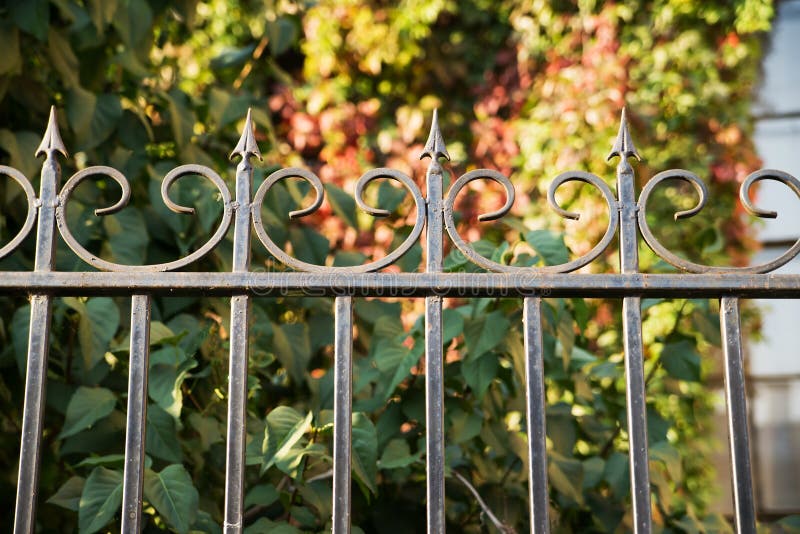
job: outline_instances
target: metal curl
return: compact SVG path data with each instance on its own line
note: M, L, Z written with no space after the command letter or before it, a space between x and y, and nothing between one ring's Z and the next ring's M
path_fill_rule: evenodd
M572 181L579 181L595 186L603 195L609 209L609 224L603 237L588 253L574 260L563 264L539 267L522 267L505 265L486 258L475 251L473 247L465 242L457 230L453 214L455 199L461 191L469 182L479 179L490 179L502 185L506 192L506 201L503 207L493 212L479 216L478 221L488 221L497 219L508 213L514 201L514 189L509 179L495 170L479 169L465 174L456 181L449 190L445 203L444 214L445 229L455 245L470 261L487 270L502 272L525 272L560 273L573 271L587 265L605 251L611 242L617 229L619 218L614 193L604 181L595 175L579 171L566 172L556 177L549 187L548 198L553 209L563 217L576 220L581 216L577 213L564 210L555 202L555 191L563 184Z
M27 177L16 169L5 165L0 165L0 175L4 175L9 177L17 183L22 189L26 197L27 205L27 211L26 218L21 228L15 236L5 245L0 250L0 260L14 251L29 234L33 227L35 221L37 210L37 204L36 193Z
M740 199L747 212L755 216L763 218L777 218L777 212L769 210L763 210L754 206L750 194L753 185L762 180L772 180L777 181L786 185L790 188L800 197L800 182L793 176L785 172L772 169L763 169L750 174L741 185L740 190Z
M175 213L190 214L195 212L194 208L179 205L170 199L168 192L171 185L181 177L188 175L199 175L211 181L217 188L222 198L223 206L222 220L212 237L201 247L187 256L171 262L146 265L125 265L104 260L93 254L80 244L69 229L66 216L67 206L75 189L88 177L98 175L112 178L122 189L120 200L110 207L95 209L95 215L101 216L116 213L123 209L129 202L131 193L130 185L126 177L116 169L106 166L92 166L77 172L67 180L59 195L59 201L56 211L56 220L62 237L73 252L90 265L100 270L120 272L155 272L175 270L190 264L208 254L225 236L232 220L233 207L230 193L224 181L218 174L208 167L193 164L179 166L168 173L162 183L161 194L166 206Z
M330 273L337 272L360 273L377 271L397 261L412 247L421 234L426 218L425 200L417 186L410 177L399 171L386 168L379 168L369 171L360 177L356 184L355 193L355 200L360 209L376 217L385 217L390 215L390 211L370 206L364 201L363 196L366 186L374 180L383 179L392 179L398 181L409 191L415 202L417 215L412 231L399 247L381 259L359 266L337 267L311 264L290 256L270 238L262 221L261 212L264 199L270 188L278 181L289 178L300 178L309 182L316 190L316 198L310 207L290 212L288 217L293 218L305 216L317 210L323 202L324 190L320 179L312 172L299 168L287 168L274 172L261 184L253 198L252 216L255 233L268 251L283 264L297 271Z
M696 263L683 258L666 249L654 235L646 220L646 207L651 193L662 182L671 179L679 179L692 184L699 197L697 205L693 209L677 212L674 216L676 220L693 216L702 210L706 203L708 192L706 185L698 176L686 170L676 169L661 172L652 178L641 192L638 203L638 218L641 234L648 245L660 258L683 271L695 273L766 273L774 270L789 262L800 253L800 239L786 252L772 261L762 264L744 267L710 266ZM791 188L798 197L800 197L800 180L784 172L768 169L763 169L750 174L740 187L740 199L746 210L753 215L764 218L774 218L778 215L775 211L763 210L754 206L750 197L750 190L755 183L762 180L773 180L781 182Z

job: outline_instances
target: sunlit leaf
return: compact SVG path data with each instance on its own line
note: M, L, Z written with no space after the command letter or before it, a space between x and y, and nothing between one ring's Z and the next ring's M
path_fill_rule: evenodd
M104 467L96 467L91 473L85 482L79 503L79 524L81 533L91 534L98 531L108 524L115 515L119 513L122 500L122 489L123 475L121 471L111 470Z
M109 389L98 387L88 387L80 386L73 395L67 407L65 423L62 431L59 435L59 439L74 435L83 430L91 427L94 423L110 414L116 405L116 395Z
M158 473L151 470L145 470L144 491L144 497L175 530L182 534L188 532L196 517L199 498L198 491L194 486L190 475L181 464L171 464Z

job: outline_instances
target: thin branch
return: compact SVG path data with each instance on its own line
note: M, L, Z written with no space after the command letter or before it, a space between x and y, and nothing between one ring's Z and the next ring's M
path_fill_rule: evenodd
M498 530L506 534L516 534L516 530L512 527L505 524L497 518L482 498L477 490L466 478L456 471L452 469L453 476L466 487L473 496L485 514Z
M234 90L238 90L249 75L252 70L254 61L257 61L263 53L269 41L268 37L264 35L254 50L251 57L243 67L233 85Z
M333 469L328 470L322 473L307 479L306 482L307 483L323 480L330 478L332 478L333 474Z

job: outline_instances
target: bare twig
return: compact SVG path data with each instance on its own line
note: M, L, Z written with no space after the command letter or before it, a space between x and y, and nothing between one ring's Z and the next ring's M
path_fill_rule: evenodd
M512 527L504 523L497 518L482 498L476 488L462 475L453 469L452 473L455 478L465 486L474 497L485 514L498 530L506 534L516 534L516 530Z
M314 476L306 480L306 483L310 483L313 482L327 479L332 477L333 475L333 469L329 470Z
M237 78L234 82L233 85L234 90L238 90L249 75L252 70L254 61L257 61L263 53L269 41L268 37L264 35L254 50L251 57L244 66Z

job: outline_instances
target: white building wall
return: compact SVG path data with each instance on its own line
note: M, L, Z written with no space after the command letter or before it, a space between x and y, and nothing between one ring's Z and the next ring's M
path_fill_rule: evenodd
M762 339L749 342L749 377L754 477L756 486L756 499L760 514L781 514L800 511L800 300L759 300L758 305L762 312ZM781 2L763 65L763 81L758 93L757 117L755 143L765 167L785 171L800 178L800 0ZM778 211L778 219L766 220L758 235L764 247L753 259L753 263L762 263L778 256L800 237L800 200L786 186L769 181L759 189L757 206ZM800 274L800 257L775 272Z

